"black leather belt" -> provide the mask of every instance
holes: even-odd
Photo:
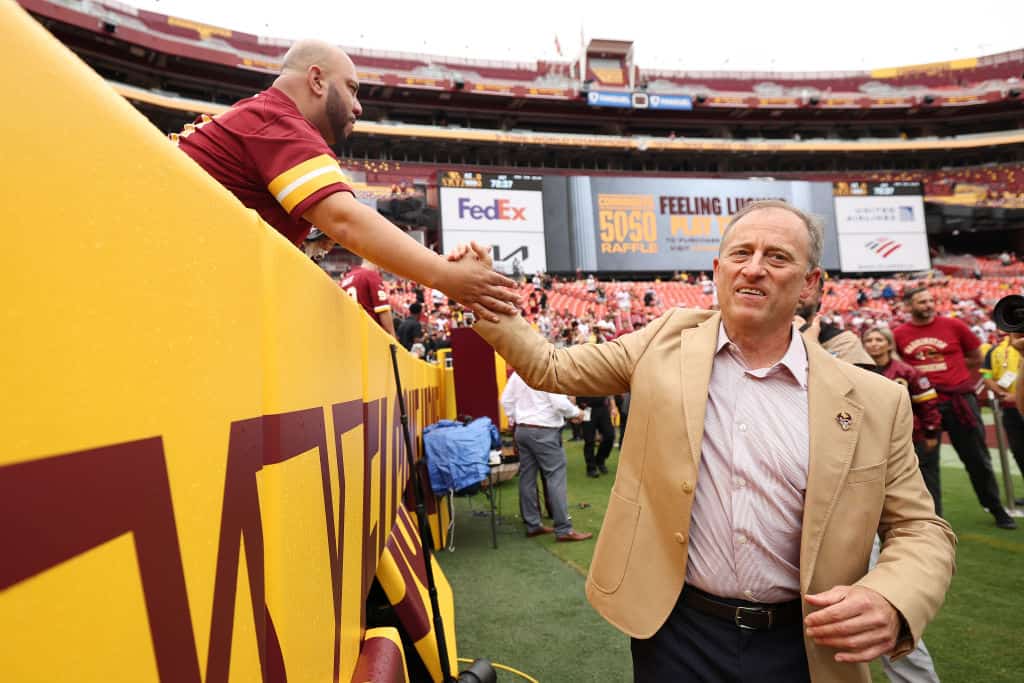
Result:
[[[803,617],[800,599],[783,603],[769,604],[748,603],[743,605],[728,604],[703,591],[689,586],[684,586],[682,597],[685,605],[701,613],[731,622],[741,629],[756,630],[766,630],[800,623]]]
[[[519,427],[527,427],[537,429],[553,429],[557,430],[562,428],[559,427],[547,426],[536,425],[524,423],[517,423],[516,426]]]

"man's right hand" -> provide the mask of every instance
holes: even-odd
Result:
[[[405,278],[424,283],[442,291],[450,298],[473,310],[478,317],[497,321],[497,313],[515,313],[519,298],[513,290],[515,282],[491,270],[490,258],[479,245],[474,244],[475,258],[468,258],[456,263],[444,259],[414,240],[374,210],[360,203],[348,192],[336,192],[317,203],[302,215],[305,219],[326,233],[332,239],[353,252],[371,260],[383,269]]]
[[[439,280],[438,288],[451,298],[470,308],[477,317],[494,322],[499,321],[497,313],[513,315],[517,312],[516,306],[522,301],[514,289],[516,282],[492,270],[492,261],[489,250],[472,241],[471,245],[461,245],[446,257],[449,265]]]
[[[446,256],[447,260],[457,262],[468,256],[482,262],[489,268],[493,268],[493,262],[490,249],[474,241],[457,245],[453,251]]]

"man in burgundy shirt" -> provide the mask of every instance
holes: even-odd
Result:
[[[342,50],[321,41],[307,39],[296,42],[284,57],[281,73],[269,89],[239,102],[218,116],[203,115],[171,139],[205,170],[294,244],[300,245],[314,225],[339,244],[398,275],[424,283],[473,309],[480,318],[495,319],[494,312],[513,312],[518,298],[510,289],[515,283],[480,264],[471,270],[461,271],[402,232],[379,214],[356,200],[329,145],[340,144],[351,132],[362,111],[357,95],[359,84],[354,64]]]
[[[396,336],[388,293],[381,276],[378,267],[367,259],[363,259],[361,265],[352,267],[340,282],[341,288],[360,304],[370,317],[392,336]]]
[[[994,516],[997,527],[1012,530],[1018,527],[1001,504],[975,392],[976,383],[969,372],[980,367],[982,360],[979,340],[962,321],[936,314],[934,297],[926,287],[907,291],[903,299],[910,309],[911,320],[893,330],[898,351],[905,361],[927,377],[938,393],[942,424],[967,471],[978,500]]]

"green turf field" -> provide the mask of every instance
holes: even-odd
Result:
[[[439,559],[456,595],[456,622],[459,657],[484,657],[525,672],[542,683],[631,681],[628,639],[602,620],[585,602],[583,583],[593,550],[593,541],[557,545],[549,535],[526,540],[518,514],[516,479],[499,486],[502,521],[498,528],[498,550],[492,550],[488,517],[477,515],[487,507],[484,496],[456,500],[455,551],[439,553]],[[943,478],[945,514],[959,537],[958,570],[943,609],[924,635],[942,680],[949,683],[1012,682],[1024,680],[1024,628],[1020,624],[1024,610],[1024,519],[1018,531],[999,530],[979,506],[952,448],[943,446]],[[594,479],[586,478],[580,442],[568,442],[570,512],[577,530],[599,532],[619,451],[613,450],[610,476]],[[526,680],[499,670],[499,682]],[[1014,483],[1018,497],[1024,497],[1024,484],[1018,474]],[[998,454],[993,452],[993,462],[1002,491]],[[875,681],[886,680],[875,665]]]

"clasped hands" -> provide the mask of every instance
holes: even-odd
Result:
[[[805,595],[805,599],[810,605],[820,609],[804,617],[805,633],[819,645],[839,650],[835,656],[837,662],[867,662],[892,651],[898,642],[901,620],[898,612],[878,591],[862,586],[839,585],[821,593]]]
[[[442,277],[444,281],[437,287],[452,298],[471,309],[478,318],[495,322],[499,320],[497,313],[514,315],[521,300],[514,290],[516,282],[494,271],[490,250],[475,242],[460,245],[446,257],[451,266],[447,269]]]

